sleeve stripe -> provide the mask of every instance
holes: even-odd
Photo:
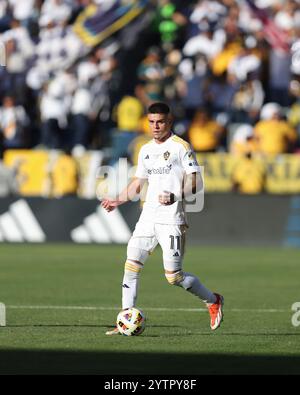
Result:
[[[182,144],[187,151],[189,151],[191,149],[190,144],[181,138],[177,136],[173,136],[172,139],[176,142]]]

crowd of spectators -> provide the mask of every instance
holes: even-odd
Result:
[[[148,35],[145,45],[139,45],[139,60],[129,70],[122,62],[122,44],[115,35],[88,53],[82,54],[75,36],[70,33],[70,28],[82,10],[92,3],[105,8],[118,0],[0,0],[0,37],[6,51],[6,67],[0,67],[0,130],[2,151],[9,148],[37,148],[61,149],[73,152],[77,149],[108,149],[110,164],[132,151],[132,143],[142,135],[147,136],[148,130],[144,115],[145,110],[152,101],[164,100],[169,103],[175,115],[174,131],[190,141],[197,152],[230,152],[234,155],[258,152],[264,154],[299,153],[300,119],[300,0],[195,0],[191,1],[165,0],[149,1],[147,12],[150,17],[144,28]],[[119,92],[122,97],[116,93],[121,85],[129,88]],[[140,37],[136,34],[136,44]]]
[[[95,48],[84,48],[72,28],[77,17],[90,4],[99,5],[103,1],[77,0],[0,0],[0,35],[3,64],[0,68],[0,96],[1,102],[0,115],[0,133],[2,150],[13,148],[39,148],[71,150],[78,145],[86,148],[100,145],[99,141],[93,143],[93,138],[100,140],[100,136],[93,136],[94,125],[100,126],[109,116],[108,112],[109,104],[108,86],[112,79],[112,74],[116,68],[115,54],[117,50],[117,44],[114,40]]]

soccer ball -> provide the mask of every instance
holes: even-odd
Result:
[[[140,310],[136,308],[130,308],[120,312],[117,317],[117,327],[119,331],[122,335],[129,336],[135,336],[139,335],[144,331],[146,319],[144,313]]]

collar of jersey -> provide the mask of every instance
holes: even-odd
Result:
[[[156,143],[154,139],[152,139],[152,142],[158,146],[162,147],[164,144],[165,144],[175,135],[174,132],[171,131],[171,133],[168,139],[164,141],[165,142],[158,144],[160,143]]]

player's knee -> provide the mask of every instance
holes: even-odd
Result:
[[[144,264],[147,259],[149,255],[149,252],[145,250],[138,248],[130,246],[128,246],[127,251],[127,260],[138,262],[141,264]]]
[[[165,272],[165,276],[169,284],[174,285],[175,285],[179,286],[184,279],[184,274],[181,270],[176,272],[170,273]]]

